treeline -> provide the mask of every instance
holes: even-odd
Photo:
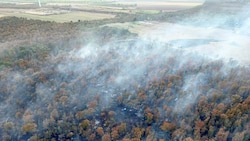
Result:
[[[77,26],[72,23],[59,23],[47,21],[34,20],[30,19],[13,17],[6,17],[0,19],[0,30],[1,34],[0,35],[0,43],[11,42],[9,43],[21,40],[26,42],[25,46],[29,43],[36,43],[51,42],[55,42],[61,39],[70,38],[77,34],[79,30],[78,30]]]

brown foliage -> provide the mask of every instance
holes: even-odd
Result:
[[[29,133],[31,133],[36,132],[37,128],[37,125],[34,123],[28,123],[24,125],[23,125],[21,129],[24,134]]]
[[[185,131],[184,130],[179,128],[180,129],[175,130],[172,134],[172,139],[177,141],[178,140],[183,140],[185,135]]]
[[[139,92],[137,96],[139,100],[139,101],[143,101],[146,100],[147,97],[144,91],[140,91],[142,92]]]
[[[176,124],[175,123],[171,123],[166,121],[165,120],[161,126],[160,125],[161,130],[166,131],[172,131],[176,128]]]
[[[52,109],[54,110],[50,113],[50,117],[54,119],[55,119],[59,118],[59,114],[57,110],[58,109]]]
[[[113,117],[116,113],[113,111],[109,111],[108,114],[109,117]]]
[[[183,140],[184,141],[195,141],[190,137],[188,137]]]
[[[78,111],[75,116],[76,118],[76,119],[80,120],[84,119],[84,117],[86,113],[85,111]]]
[[[30,141],[38,141],[38,139],[39,139],[37,134],[36,134],[32,136],[31,136],[29,140]]]
[[[154,116],[151,109],[148,107],[144,110],[144,113],[147,125],[148,124],[152,124],[153,120],[154,120]]]
[[[23,120],[25,123],[29,122],[33,122],[34,121],[33,117],[34,119],[34,116],[30,110],[29,110],[25,111],[25,112],[23,116]]]
[[[154,116],[152,113],[146,113],[145,115],[146,123],[151,124],[153,122]]]
[[[99,136],[103,136],[104,134],[103,128],[101,127],[97,127],[96,131]]]
[[[132,129],[133,137],[140,139],[144,133],[144,129],[141,129],[137,127],[135,127]]]
[[[68,96],[61,96],[59,100],[62,105],[65,106],[68,102]]]
[[[88,138],[89,141],[94,141],[96,137],[96,136],[93,132]]]
[[[126,131],[126,127],[127,129],[126,123],[121,123],[121,125],[117,126],[117,131],[118,129],[119,134],[124,134]]]
[[[89,103],[89,108],[96,108],[97,104],[97,101],[94,100]]]
[[[138,138],[134,138],[130,139],[130,141],[140,141],[140,139]]]
[[[204,122],[199,120],[200,121],[195,121],[195,127],[196,129],[200,129],[204,128],[205,124]]]
[[[14,123],[12,122],[7,122],[5,123],[4,123],[3,127],[5,131],[8,131],[13,130],[14,126]]]
[[[110,134],[107,133],[102,136],[102,141],[111,141],[111,137]]]
[[[227,141],[229,133],[228,130],[226,133],[223,128],[220,128],[216,135],[215,139],[219,141]]]
[[[87,130],[85,129],[89,128],[90,124],[90,121],[86,119],[82,121],[79,125],[80,128],[84,130]]]
[[[112,141],[113,140],[117,140],[119,137],[118,130],[115,129],[117,128],[113,128],[111,134]]]

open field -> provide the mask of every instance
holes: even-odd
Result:
[[[0,6],[0,17],[9,16],[24,17],[30,19],[37,19],[46,21],[67,22],[71,22],[69,21],[75,22],[80,20],[83,21],[99,20],[106,19],[114,18],[119,9],[110,9],[109,7],[107,11],[105,8],[92,5],[81,4],[71,3],[72,4],[64,3],[43,3],[41,8],[35,3],[29,3],[25,2],[27,3],[5,3]]]
[[[94,7],[93,9],[84,9],[84,10],[80,8],[76,9],[68,9],[68,7],[60,9],[59,7],[54,8],[54,5],[43,6],[42,8],[35,7],[32,5],[29,7],[22,8],[23,4],[19,4],[21,8],[19,8],[15,5],[17,7],[12,7],[0,8],[0,17],[9,16],[24,17],[30,19],[35,19],[47,21],[66,22],[71,22],[69,21],[75,22],[79,20],[83,21],[88,20],[88,21],[93,20],[97,20],[113,18],[115,14],[104,12],[98,12],[95,10],[93,11]]]
[[[190,52],[195,52],[199,54],[207,56],[207,57],[219,59],[220,58],[227,60],[234,59],[241,63],[246,64],[250,64],[250,59],[249,55],[250,51],[249,44],[250,46],[250,36],[244,35],[239,34],[237,30],[243,30],[241,29],[229,30],[225,29],[213,28],[209,28],[209,31],[210,32],[205,32],[208,28],[204,27],[196,27],[185,25],[176,24],[163,22],[158,22],[154,21],[150,22],[142,22],[141,21],[137,22],[117,23],[107,25],[109,26],[124,29],[128,29],[130,32],[138,34],[140,38],[147,40],[153,40],[158,42],[167,43],[172,43],[177,48],[183,51]],[[194,42],[199,40],[203,42],[201,44],[197,44]],[[204,42],[209,40],[212,42]]]
[[[49,13],[45,11],[46,12],[37,11],[31,10],[33,11],[23,11],[21,10],[13,12],[10,12],[10,8],[9,11],[1,10],[1,14],[0,16],[4,17],[5,16],[11,16],[22,17],[30,19],[34,19],[47,21],[66,22],[71,22],[69,21],[75,22],[79,20],[83,21],[86,20],[99,20],[103,19],[112,18],[115,16],[111,14],[109,14],[95,13],[79,11],[71,12],[65,12],[58,14]]]
[[[203,3],[191,2],[163,2],[159,1],[153,2],[145,2],[141,1],[131,2],[106,1],[101,2],[99,1],[73,1],[75,2],[51,0],[53,1],[42,1],[42,6],[40,9],[37,2],[29,1],[21,2],[23,1],[14,2],[16,1],[0,1],[1,4],[0,9],[0,17],[9,16],[23,17],[33,19],[37,19],[49,21],[64,22],[68,22],[72,21],[74,22],[79,20],[83,21],[88,20],[97,20],[114,18],[115,15],[123,13],[128,14],[134,14],[138,13],[147,14],[156,14],[163,11],[174,11],[181,10],[197,6]]]

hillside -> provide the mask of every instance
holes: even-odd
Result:
[[[71,141],[106,141],[117,140],[126,141],[153,140],[165,141],[170,140],[175,141],[179,140],[190,141],[196,140],[235,141],[246,141],[250,139],[250,71],[248,63],[241,64],[233,59],[227,60],[209,57],[209,52],[205,55],[195,52],[189,52],[186,48],[194,49],[194,46],[215,44],[215,42],[233,44],[226,41],[222,41],[230,38],[223,37],[215,39],[209,36],[226,36],[235,37],[244,43],[249,35],[245,30],[248,22],[244,9],[232,15],[223,10],[215,12],[206,5],[175,12],[161,12],[156,14],[136,13],[129,14],[119,13],[115,18],[102,20],[69,22],[61,23],[50,21],[44,21],[25,18],[9,17],[0,18],[0,140],[5,141],[17,140],[22,141],[45,141],[49,140],[56,141],[60,140]],[[141,27],[138,23],[144,23],[148,27],[152,26],[159,40],[148,38],[144,38],[139,34],[130,32],[130,26],[138,26],[144,35],[155,35]],[[178,29],[188,29],[196,38],[190,38]],[[237,19],[237,24],[230,25],[229,19]],[[172,34],[158,34],[158,29]],[[231,31],[238,28],[243,31],[235,33]],[[196,40],[197,36],[207,37],[202,40]],[[150,25],[150,22],[161,22],[161,24]],[[217,21],[220,17],[225,17],[221,22]],[[121,27],[110,26],[121,23]],[[188,40],[192,40],[193,44],[188,44]],[[204,27],[211,27],[203,32]],[[183,33],[179,38],[174,37]]]

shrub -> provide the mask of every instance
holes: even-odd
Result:
[[[12,122],[6,122],[3,127],[4,127],[4,128],[5,131],[9,131],[13,129],[14,127],[14,123]]]
[[[216,135],[216,138],[215,139],[219,141],[227,141],[229,133],[228,130],[226,133],[223,128],[220,128]]]
[[[81,129],[86,130],[90,125],[90,121],[86,119],[87,120],[83,120],[79,125]]]
[[[88,138],[89,141],[94,141],[96,137],[96,134],[92,133]]]
[[[102,136],[102,141],[111,141],[111,139],[110,134],[107,133]]]
[[[141,129],[137,127],[135,127],[132,129],[133,137],[140,139],[144,133],[144,129]]]
[[[54,119],[55,119],[59,118],[59,114],[57,110],[58,109],[52,109],[54,110],[50,113],[50,117]]]
[[[126,127],[127,129],[126,123],[122,123],[121,125],[117,126],[117,129],[120,135],[125,133],[126,131]]]
[[[146,113],[145,115],[146,123],[148,124],[152,124],[154,116],[152,113]]]
[[[166,131],[173,131],[176,127],[175,123],[171,123],[166,121],[165,120],[161,126],[160,125],[161,130]]]
[[[96,130],[96,131],[99,136],[103,136],[104,132],[102,127],[98,127]]]
[[[237,134],[236,132],[232,139],[232,141],[243,141],[244,139],[245,132],[240,132],[242,133],[237,132]]]
[[[117,140],[119,137],[118,130],[115,129],[117,128],[113,128],[111,134],[112,141],[113,140]]]
[[[28,123],[24,125],[23,125],[21,129],[24,134],[28,133],[32,133],[36,132],[37,128],[37,125],[34,123]]]

